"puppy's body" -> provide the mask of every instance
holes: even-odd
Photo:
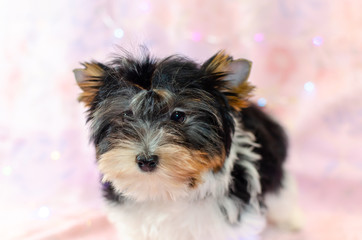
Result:
[[[283,163],[285,159],[287,145],[284,133],[280,126],[272,120],[255,106],[248,103],[247,99],[252,88],[246,80],[250,71],[251,63],[245,60],[235,60],[222,52],[220,52],[201,65],[182,57],[171,57],[161,60],[153,59],[147,56],[139,60],[129,56],[121,57],[106,65],[98,63],[85,64],[86,69],[79,69],[75,71],[78,84],[84,91],[79,98],[89,107],[88,119],[91,123],[92,138],[97,150],[98,165],[103,177],[103,188],[107,202],[110,220],[119,228],[122,239],[143,240],[170,240],[236,239],[257,236],[265,224],[265,194],[277,194],[282,187],[283,175]]]

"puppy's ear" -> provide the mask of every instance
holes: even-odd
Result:
[[[218,90],[224,93],[227,99],[229,104],[234,110],[239,111],[249,105],[248,99],[251,95],[251,93],[254,88],[247,80],[250,74],[252,64],[250,60],[242,59],[233,60],[233,58],[225,53],[224,51],[220,51],[208,60],[203,64],[202,68],[208,74],[219,76],[218,80],[221,80],[217,86]]]
[[[79,101],[84,102],[87,107],[90,107],[101,86],[103,85],[103,80],[102,80],[104,73],[104,66],[99,63],[94,62],[90,63],[83,63],[84,68],[82,69],[75,69],[73,70],[77,84],[83,91],[78,98]]]

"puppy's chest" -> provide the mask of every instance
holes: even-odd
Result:
[[[109,205],[108,210],[109,218],[117,227],[123,238],[135,240],[167,240],[172,239],[177,240],[210,239],[224,239],[228,232],[234,228],[228,222],[224,213],[220,209],[220,205],[216,199],[209,199],[208,200],[193,202],[180,202],[162,203],[158,202],[146,203],[124,203],[121,205]]]

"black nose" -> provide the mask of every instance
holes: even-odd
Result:
[[[158,156],[156,155],[146,156],[142,154],[140,154],[136,156],[136,161],[139,167],[142,171],[149,172],[153,171],[156,167],[159,161],[158,160]]]

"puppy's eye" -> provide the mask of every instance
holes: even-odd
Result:
[[[174,121],[179,123],[183,123],[184,122],[186,118],[186,114],[184,112],[178,111],[174,111],[176,112],[173,112],[170,119]]]
[[[123,120],[131,119],[133,116],[133,112],[130,110],[122,112],[122,114],[121,115]]]

